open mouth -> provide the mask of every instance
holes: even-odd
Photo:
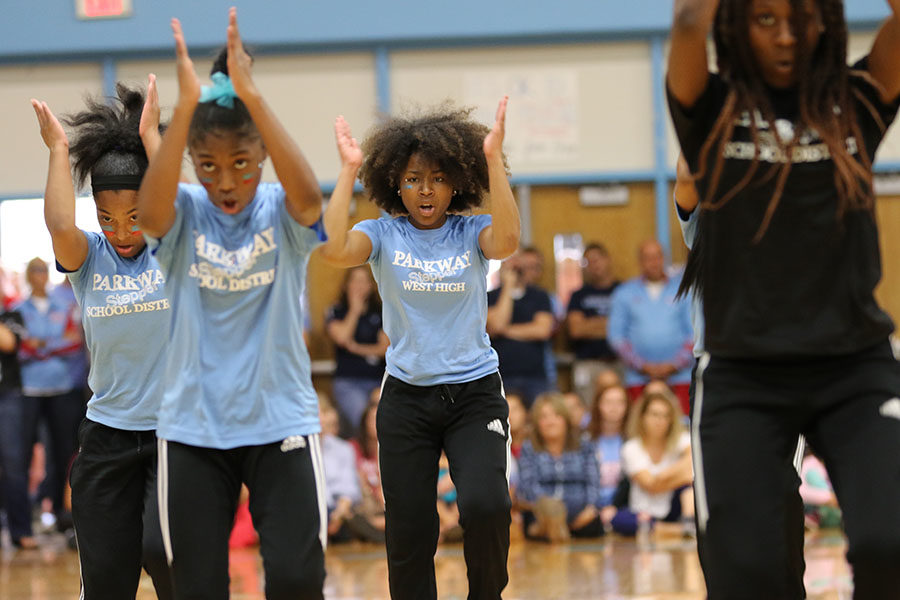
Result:
[[[792,60],[780,60],[775,63],[776,69],[779,73],[786,74],[792,74],[795,68],[795,62]]]
[[[229,199],[221,201],[221,207],[224,212],[229,213],[233,213],[237,212],[238,208],[238,201],[236,200]]]
[[[430,217],[434,215],[435,209],[434,205],[430,204],[419,204],[419,210],[423,217]]]
[[[135,247],[134,245],[115,244],[114,247],[117,252],[121,255],[127,255],[131,253]]]

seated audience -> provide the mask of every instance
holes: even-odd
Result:
[[[522,444],[530,433],[529,416],[521,394],[517,391],[510,390],[506,392],[506,399],[509,406],[509,433],[511,441],[510,448],[513,457],[518,458],[521,452]]]
[[[524,443],[518,462],[519,474],[517,500],[526,512],[525,517],[526,535],[533,538],[546,539],[552,542],[564,541],[571,537],[595,537],[601,535],[603,530],[599,517],[600,490],[599,471],[592,445],[588,442],[580,440],[577,431],[571,425],[562,394],[553,392],[539,395],[532,409],[533,432],[531,438]]]
[[[322,430],[321,437],[321,445],[325,479],[326,503],[328,514],[327,532],[330,540],[337,542],[348,540],[352,537],[347,525],[355,516],[357,506],[361,499],[359,480],[356,468],[356,458],[353,446],[348,442],[338,437],[339,419],[336,409],[324,394],[319,393],[319,416]]]
[[[341,418],[340,430],[344,437],[354,437],[373,387],[380,387],[385,368],[385,355],[389,341],[382,327],[381,300],[369,266],[365,264],[346,270],[338,302],[329,308],[326,318],[326,332],[335,346],[335,370],[332,383],[333,397]]]
[[[692,484],[693,476],[690,449],[690,434],[685,430],[678,400],[671,392],[644,392],[632,409],[627,428],[628,438],[621,450],[622,469],[630,481],[628,508],[618,511],[612,522],[613,529],[619,533],[633,536],[642,525],[651,528],[657,521],[683,523],[686,533],[690,533],[694,509]]]
[[[373,542],[384,543],[385,512],[378,460],[378,445],[376,427],[377,402],[370,402],[364,409],[359,426],[358,437],[351,442],[356,452],[356,467],[360,484],[361,500],[352,523],[354,534],[361,539]]]
[[[621,462],[621,452],[624,441],[625,426],[629,405],[627,390],[620,384],[598,389],[591,407],[591,419],[585,435],[593,446],[600,473],[600,516],[605,528],[609,528],[617,510],[615,503],[616,492],[623,476]]]
[[[840,527],[842,522],[842,514],[825,468],[822,462],[807,447],[807,453],[802,463],[800,476],[801,482],[799,491],[804,504],[805,520],[807,528],[811,529]]]
[[[443,451],[439,463],[439,470],[437,486],[437,511],[439,519],[439,542],[462,542],[463,531],[459,523],[459,511],[456,501],[457,493],[449,471],[449,461]]]

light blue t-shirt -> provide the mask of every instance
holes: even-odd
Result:
[[[104,237],[92,232],[85,232],[88,244],[88,253],[80,269],[66,273],[81,311],[85,340],[90,357],[89,385],[94,394],[87,406],[87,418],[114,428],[136,431],[156,429],[157,414],[165,385],[164,358],[171,312],[164,285],[165,278],[155,258],[146,250],[132,258],[122,258]]]
[[[446,222],[438,229],[424,230],[415,228],[405,216],[362,221],[352,228],[366,234],[373,245],[369,259],[383,302],[383,327],[391,342],[386,354],[386,369],[389,374],[411,385],[424,386],[472,381],[498,370],[498,359],[486,332],[487,303],[486,282],[488,260],[482,253],[478,240],[480,232],[492,222],[489,215],[464,216],[448,215]]]
[[[175,202],[176,220],[161,241],[150,240],[167,280],[167,290],[173,306],[170,346],[167,365],[168,386],[162,400],[157,435],[161,438],[201,447],[223,449],[272,443],[296,435],[306,435],[319,432],[317,396],[311,384],[310,360],[302,338],[303,317],[300,303],[310,253],[324,237],[320,220],[313,228],[300,225],[287,213],[284,191],[280,184],[261,183],[252,202],[238,215],[227,215],[213,205],[201,185],[180,184]]]
[[[595,454],[600,471],[601,507],[612,505],[622,475],[621,460],[621,449],[624,442],[621,435],[603,435],[593,440]]]

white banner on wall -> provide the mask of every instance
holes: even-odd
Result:
[[[580,142],[578,132],[578,79],[575,69],[541,68],[525,70],[488,70],[467,73],[464,78],[463,92],[466,105],[477,106],[476,119],[489,125],[494,122],[497,104],[502,95],[509,95],[510,101],[507,116],[504,148],[511,165],[521,168],[533,164],[559,164],[576,160],[580,154]]]

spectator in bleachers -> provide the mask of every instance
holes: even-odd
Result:
[[[346,270],[338,302],[330,307],[326,319],[326,332],[335,345],[336,366],[332,382],[333,396],[342,421],[341,432],[347,437],[353,437],[373,388],[380,386],[385,370],[385,355],[389,341],[382,327],[382,304],[369,266],[365,264]]]
[[[828,475],[824,465],[817,456],[811,452],[807,445],[807,454],[803,460],[800,473],[801,481],[799,492],[803,500],[806,524],[809,529],[841,527],[842,514]]]
[[[543,255],[539,249],[534,246],[524,246],[518,253],[518,266],[524,285],[536,287],[546,292],[550,298],[551,310],[554,318],[550,341],[545,346],[545,370],[552,384],[550,389],[557,389],[557,372],[556,357],[553,347],[552,340],[565,317],[565,308],[556,292],[552,289],[545,288],[542,284],[545,263]]]
[[[563,394],[571,425],[577,430],[579,436],[586,428],[590,421],[590,414],[585,403],[577,392],[567,392]]]
[[[361,500],[357,512],[358,518],[354,520],[354,533],[362,539],[373,542],[384,543],[385,520],[384,515],[385,510],[378,459],[378,445],[376,425],[377,402],[370,402],[365,408],[359,425],[357,438],[351,441],[356,454],[356,468],[360,484]]]
[[[601,535],[603,530],[599,517],[600,495],[599,469],[591,443],[581,440],[575,428],[571,426],[562,394],[553,392],[539,395],[532,409],[533,432],[531,438],[524,443],[518,463],[519,483],[517,498],[522,508],[528,511],[525,516],[526,533],[529,537],[547,539],[552,542],[563,541],[571,537],[595,537]]]
[[[518,458],[521,452],[521,448],[523,443],[530,433],[529,420],[529,415],[524,403],[522,396],[518,391],[512,390],[506,390],[506,399],[509,406],[509,425],[510,447],[511,453],[514,458]]]
[[[439,542],[445,543],[460,542],[463,538],[463,531],[459,523],[459,509],[456,501],[457,497],[456,489],[449,472],[449,461],[443,451],[439,463],[439,468],[437,486],[437,503],[436,507],[439,519]]]
[[[71,381],[75,390],[79,390],[87,402],[92,394],[88,387],[89,358],[84,341],[84,334],[81,321],[82,315],[81,309],[77,304],[70,280],[67,276],[60,284],[53,287],[48,294],[50,299],[62,305],[69,307],[71,325],[82,341],[80,348],[62,356],[68,367]]]
[[[651,379],[665,380],[679,398],[683,412],[688,412],[691,369],[693,362],[693,330],[691,322],[690,302],[685,298],[676,299],[679,281],[666,276],[662,246],[656,241],[650,240],[641,244],[639,252],[641,275],[620,285],[613,293],[608,332],[609,342],[626,365],[625,383],[633,400]]]
[[[623,385],[622,378],[618,370],[611,367],[609,367],[598,372],[594,379],[594,394],[592,398],[596,398],[596,394],[608,387]]]
[[[319,392],[319,417],[322,429],[321,436],[321,444],[325,478],[326,503],[328,514],[328,523],[327,530],[329,539],[336,542],[350,540],[351,534],[346,525],[353,519],[358,503],[361,499],[359,480],[356,468],[356,456],[352,444],[338,437],[339,419],[337,411],[329,399]]]
[[[43,260],[36,258],[28,263],[25,276],[32,293],[16,307],[23,319],[27,335],[22,341],[19,352],[24,397],[23,434],[28,445],[27,460],[31,460],[31,444],[36,438],[40,418],[47,424],[50,446],[47,450],[47,477],[44,488],[46,496],[50,498],[58,529],[65,530],[71,527],[71,516],[63,504],[68,468],[76,450],[76,438],[78,425],[85,414],[86,405],[82,392],[72,380],[67,358],[83,349],[80,325],[73,322],[71,307],[47,296],[48,266]]]
[[[624,443],[625,427],[629,405],[627,390],[619,383],[597,391],[591,406],[591,418],[586,435],[593,445],[600,475],[600,516],[604,526],[609,526],[617,510],[614,504],[616,492],[622,478],[621,451]]]
[[[575,390],[586,403],[593,397],[595,376],[618,359],[608,342],[608,319],[611,307],[612,295],[619,283],[614,277],[611,259],[607,250],[601,243],[589,243],[584,249],[583,286],[572,294],[568,305],[566,319],[568,337],[575,355],[575,359],[572,368],[572,382]]]
[[[621,450],[622,469],[630,481],[628,508],[618,511],[612,522],[615,531],[628,535],[634,535],[642,525],[649,528],[657,521],[683,523],[688,534],[693,518],[693,490],[691,486],[693,478],[690,449],[690,435],[685,429],[678,399],[669,391],[644,392],[632,408],[627,427],[628,438]]]
[[[526,407],[530,407],[537,395],[554,388],[556,379],[555,365],[552,369],[552,350],[549,342],[554,332],[555,322],[550,295],[544,290],[532,284],[527,283],[530,279],[529,271],[534,270],[533,253],[520,252],[502,263],[500,269],[501,287],[488,292],[487,331],[499,358],[499,369],[505,387],[520,390]]]
[[[535,246],[526,246],[521,248],[516,255],[519,270],[521,274],[522,283],[527,286],[531,286],[542,288],[541,282],[544,270],[544,260],[543,255]],[[560,306],[554,293],[548,291],[551,301],[552,311],[555,318],[561,318],[563,307]]]
[[[5,509],[8,532],[14,545],[20,548],[34,548],[38,545],[32,531],[30,502],[28,496],[28,466],[26,457],[28,441],[24,436],[24,399],[21,392],[21,377],[17,354],[22,338],[26,336],[21,315],[17,312],[0,308],[0,505]]]
[[[2,310],[10,310],[20,301],[22,294],[20,290],[18,273],[8,269],[0,261],[0,299],[2,299]]]

